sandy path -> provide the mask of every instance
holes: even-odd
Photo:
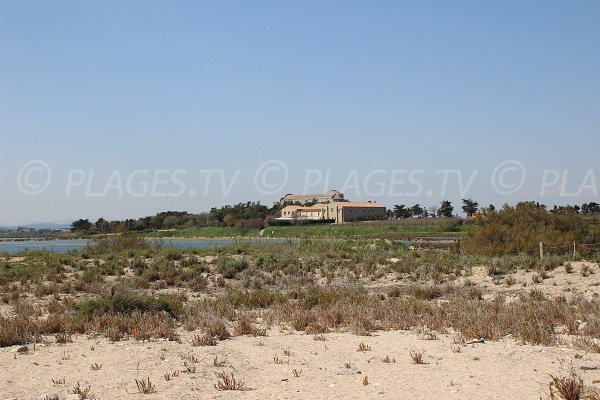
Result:
[[[215,347],[191,347],[189,332],[182,335],[182,343],[161,341],[144,343],[131,341],[112,343],[103,338],[91,340],[83,336],[74,337],[74,342],[64,345],[38,346],[26,355],[17,354],[14,347],[0,349],[0,399],[35,399],[39,394],[55,392],[63,399],[78,380],[83,387],[89,385],[97,399],[210,399],[369,399],[429,399],[436,398],[453,399],[478,398],[495,399],[537,399],[546,392],[550,374],[565,374],[572,363],[587,385],[600,376],[600,371],[579,371],[581,363],[600,363],[600,354],[586,354],[569,349],[517,345],[511,340],[463,346],[458,354],[451,351],[452,337],[441,334],[439,340],[425,341],[413,333],[400,331],[378,332],[368,338],[345,333],[326,334],[327,341],[315,341],[312,336],[297,333],[287,334],[273,330],[264,338],[238,337],[220,343]],[[218,391],[212,386],[217,382],[214,371],[231,371],[254,390],[245,392]],[[184,370],[182,355],[193,354],[197,359],[195,373],[180,372],[178,376],[167,382],[163,376],[167,372]],[[156,387],[156,393],[148,395],[137,394],[134,379],[148,376]],[[426,365],[413,365],[409,353],[412,348],[423,351]],[[356,352],[361,341],[372,348],[370,352]],[[215,356],[226,363],[224,367],[214,367],[213,360]],[[53,385],[52,379],[66,378],[65,384]],[[97,372],[89,367],[93,363],[103,364]],[[385,363],[381,360],[389,355],[396,363]],[[299,378],[293,376],[292,369],[303,370]],[[277,364],[272,360],[276,355],[285,364]],[[368,376],[369,384],[363,385],[364,376]],[[289,357],[283,354],[286,349],[292,353]],[[351,368],[344,368],[350,362]]]

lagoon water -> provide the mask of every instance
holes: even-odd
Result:
[[[0,241],[0,253],[16,254],[22,251],[48,251],[60,253],[65,253],[71,251],[83,251],[91,241],[87,240],[29,240],[25,241]],[[247,243],[267,242],[268,243],[285,243],[287,239],[189,239],[166,239],[161,241],[155,240],[150,240],[150,242],[161,243],[163,247],[171,247],[183,249],[206,248],[213,248],[225,246],[240,242]]]

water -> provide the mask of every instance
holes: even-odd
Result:
[[[71,251],[83,251],[91,241],[87,240],[30,240],[26,241],[0,241],[0,253],[16,254],[22,251],[28,250],[33,251],[49,251],[59,253],[65,253]],[[183,249],[206,248],[214,248],[226,246],[241,242],[246,243],[268,242],[269,243],[285,243],[287,239],[262,239],[258,240],[246,239],[239,240],[233,239],[178,239],[174,240],[166,239],[160,241],[164,247],[171,247]],[[148,240],[151,242],[160,242],[155,240]]]

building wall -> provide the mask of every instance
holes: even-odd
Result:
[[[323,219],[323,216],[321,210],[314,210],[308,211],[300,210],[298,213],[298,218],[301,219],[309,219],[314,220]]]
[[[297,205],[284,207],[281,211],[281,218],[312,219],[333,219],[337,223],[341,223],[355,221],[361,221],[385,219],[385,207],[375,203],[330,202],[319,204],[309,207],[302,207]]]
[[[370,206],[364,207],[358,206],[356,207],[346,206],[344,207],[339,207],[336,220],[336,223],[341,223],[355,221],[363,221],[383,219],[385,218],[385,207],[374,207]]]
[[[285,206],[281,211],[281,217],[284,218],[297,218],[297,210],[301,207],[297,206]]]

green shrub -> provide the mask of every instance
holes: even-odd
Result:
[[[513,207],[506,205],[501,210],[488,212],[469,225],[467,229],[467,237],[464,243],[464,247],[470,254],[501,255],[525,253],[536,254],[540,242],[545,242],[549,248],[562,246],[574,242],[583,243],[590,238],[590,227],[588,221],[580,214],[566,212],[558,213],[549,213],[543,208],[532,202],[522,202]]]
[[[116,253],[120,253],[125,251],[140,250],[146,250],[150,249],[150,243],[147,241],[140,235],[134,232],[125,232],[127,233],[109,235],[98,238],[93,243],[89,244],[85,252],[87,254],[96,255],[94,254]]]
[[[110,297],[91,300],[81,303],[78,307],[79,316],[84,319],[89,320],[98,315],[107,314],[113,314],[130,315],[136,312],[164,312],[173,317],[180,314],[183,304],[184,299],[178,295],[162,295],[155,298],[148,295],[126,293],[118,293]]]
[[[224,278],[231,279],[235,277],[238,273],[249,267],[249,262],[245,259],[241,259],[225,257],[219,257],[217,264],[217,271],[222,274]]]

